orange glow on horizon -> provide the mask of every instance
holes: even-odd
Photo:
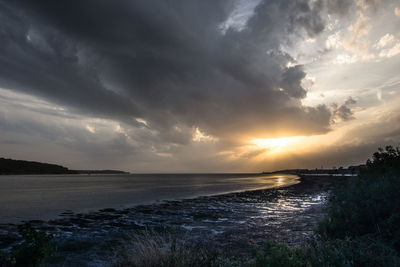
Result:
[[[286,137],[280,138],[260,139],[254,139],[250,141],[253,144],[259,148],[263,148],[268,149],[269,152],[282,152],[288,149],[293,148],[291,147],[300,141],[300,140],[304,138],[304,137],[300,136],[302,137]]]
[[[272,165],[276,161],[281,161],[283,160],[288,163],[294,160],[292,158],[301,157],[309,153],[313,153],[316,151],[326,149],[332,146],[338,139],[343,138],[343,133],[346,129],[346,126],[339,130],[333,130],[325,134],[308,136],[291,136],[272,138],[245,138],[242,145],[233,150],[227,150],[219,152],[219,155],[222,155],[229,160],[235,160],[244,159],[251,164],[258,164],[262,162]],[[260,165],[254,165],[256,169]]]

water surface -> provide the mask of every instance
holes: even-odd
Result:
[[[75,212],[86,212],[106,208],[126,208],[134,205],[152,203],[163,200],[172,200],[242,191],[270,188],[298,183],[298,177],[293,175],[227,174],[137,174],[121,175],[14,175],[0,176],[0,223],[17,222],[24,220],[41,219],[50,219],[67,210]]]

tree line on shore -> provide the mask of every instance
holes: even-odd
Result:
[[[116,170],[71,170],[67,168],[60,165],[45,163],[31,161],[8,159],[4,158],[0,158],[0,175],[5,175],[36,174],[120,174],[127,173],[122,171]]]

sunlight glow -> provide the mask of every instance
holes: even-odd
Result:
[[[269,149],[271,151],[276,152],[280,151],[285,147],[295,142],[300,138],[297,137],[284,137],[286,138],[282,138],[262,139],[257,139],[251,140],[251,143],[255,144],[257,147]]]
[[[94,127],[89,125],[86,125],[85,127],[87,131],[88,131],[93,134],[96,132]]]

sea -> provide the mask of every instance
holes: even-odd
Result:
[[[87,213],[106,208],[121,209],[129,208],[137,205],[152,204],[159,202],[175,200],[190,199],[202,196],[210,196],[238,192],[279,187],[299,183],[299,176],[285,174],[225,174],[155,174],[73,175],[0,175],[0,223],[17,223],[30,220],[46,220],[53,219],[66,212],[75,213]]]

